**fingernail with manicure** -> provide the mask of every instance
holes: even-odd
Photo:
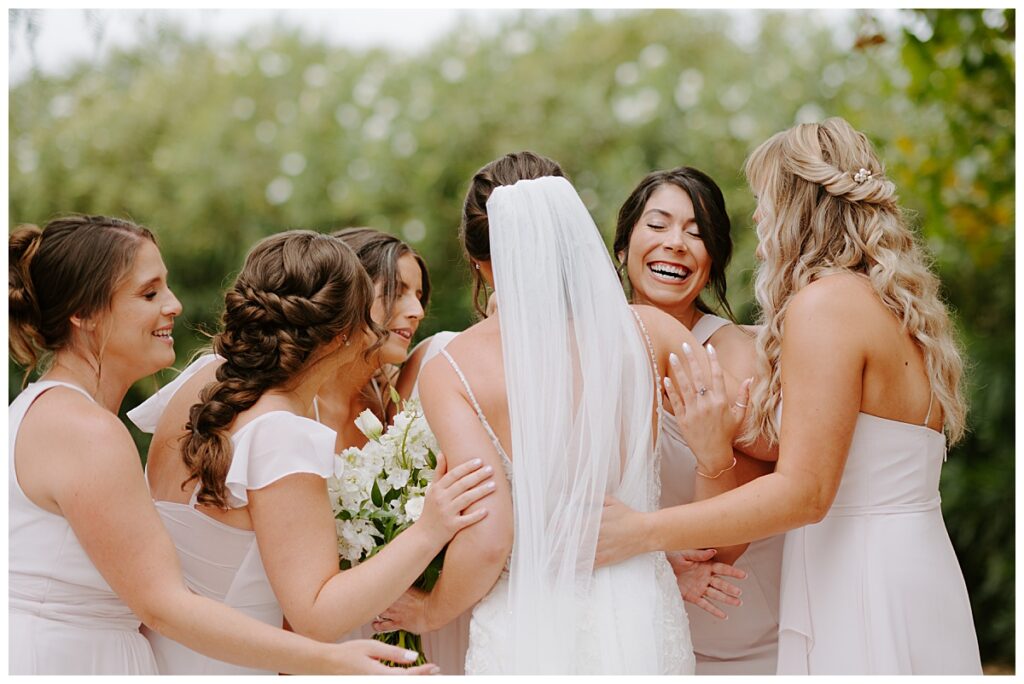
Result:
[[[417,651],[410,650],[406,650],[405,655],[406,659],[415,661],[419,655]]]
[[[688,354],[692,352],[692,348],[690,346],[686,341],[682,345],[683,352]]]
[[[712,344],[708,343],[706,346],[709,355],[713,355],[716,353],[714,348]]]
[[[670,363],[674,365],[678,365],[679,361],[678,356],[674,353],[670,353]]]

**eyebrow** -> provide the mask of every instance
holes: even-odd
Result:
[[[142,283],[138,286],[137,290],[140,291],[147,289],[157,284],[163,280],[163,276],[155,276]]]
[[[656,213],[671,219],[672,214],[662,209],[658,208],[652,208],[645,211],[642,216],[646,216],[651,213]]]

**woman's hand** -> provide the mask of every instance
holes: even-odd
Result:
[[[330,657],[331,667],[327,673],[353,675],[429,675],[440,674],[440,667],[430,663],[408,668],[385,665],[382,661],[388,661],[396,663],[412,663],[419,657],[417,652],[390,645],[374,640],[360,639],[329,646],[332,652]]]
[[[388,608],[376,617],[372,624],[374,632],[388,632],[402,630],[416,634],[422,634],[433,630],[427,620],[428,593],[420,589],[413,587],[408,590]]]
[[[713,346],[708,343],[706,356],[710,370],[710,381],[705,379],[705,373],[697,357],[698,352],[683,342],[684,363],[674,354],[670,355],[671,381],[666,377],[664,384],[681,433],[697,458],[699,474],[713,477],[730,468],[733,461],[732,442],[745,417],[752,378],[741,383],[735,402],[730,402],[726,394],[724,376]]]
[[[712,600],[732,606],[739,606],[743,603],[739,598],[742,592],[740,588],[722,578],[729,577],[743,579],[747,576],[744,571],[726,563],[712,562],[711,558],[718,552],[714,549],[673,552],[666,554],[676,576],[677,582],[682,598],[720,619],[728,619],[727,615],[710,601]]]
[[[461,514],[465,509],[494,491],[493,470],[492,466],[483,466],[482,459],[473,459],[456,467],[427,487],[422,515],[415,524],[429,533],[441,547],[459,531],[482,520],[487,514],[486,508],[480,508],[466,515]],[[444,465],[442,461],[438,465],[439,469]]]
[[[608,495],[605,499],[595,558],[595,567],[601,567],[617,563],[639,554],[651,551],[642,545],[645,514],[632,509],[614,497]]]

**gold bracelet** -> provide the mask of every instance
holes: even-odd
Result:
[[[696,474],[707,479],[716,479],[722,475],[736,466],[737,460],[734,455],[731,465],[723,469],[714,475],[706,475],[700,472],[699,468],[695,470]]]

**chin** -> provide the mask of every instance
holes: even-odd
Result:
[[[408,357],[408,347],[389,343],[382,348],[380,356],[382,365],[399,365],[405,362]]]

